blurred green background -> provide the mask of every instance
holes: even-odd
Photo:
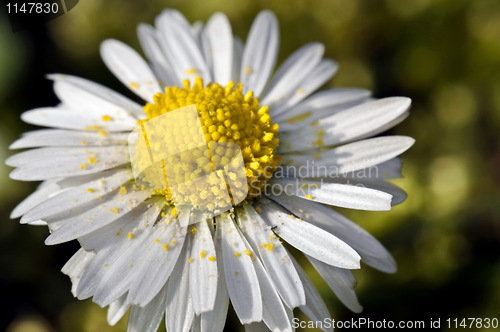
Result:
[[[205,20],[214,12],[221,11],[228,15],[235,33],[244,39],[255,15],[264,8],[273,10],[281,23],[281,61],[298,47],[312,40],[325,43],[327,56],[339,62],[340,70],[327,87],[359,87],[371,89],[376,97],[400,95],[413,98],[411,117],[389,133],[412,136],[418,141],[411,150],[403,155],[405,179],[395,181],[409,193],[407,201],[389,212],[363,212],[343,211],[373,234],[394,254],[400,269],[395,275],[386,275],[366,267],[356,272],[359,282],[357,293],[365,310],[360,316],[372,319],[402,320],[439,318],[500,317],[500,0],[494,0],[263,0],[257,1],[245,0],[165,1],[83,0],[70,12],[35,31],[12,33],[4,16],[0,19],[0,161],[13,154],[7,148],[22,132],[33,128],[21,122],[19,116],[24,110],[58,103],[44,73],[60,72],[82,76],[105,84],[125,94],[131,95],[105,68],[98,55],[99,42],[107,38],[117,38],[139,48],[135,30],[139,22],[153,23],[156,15],[165,7],[180,9],[190,21]],[[11,332],[60,332],[125,331],[126,319],[113,328],[105,323],[105,311],[89,301],[77,301],[70,295],[70,281],[58,271],[78,247],[75,243],[46,248],[43,242],[48,233],[45,227],[20,226],[17,220],[8,220],[12,208],[33,190],[36,184],[18,182],[8,179],[9,168],[0,162],[0,295],[0,330]],[[309,269],[336,319],[344,320],[359,316],[343,307],[320,278]],[[228,331],[240,329],[233,313],[226,326]]]

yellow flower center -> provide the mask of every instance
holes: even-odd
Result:
[[[184,88],[166,87],[164,93],[159,93],[154,96],[154,103],[148,103],[143,107],[148,119],[138,121],[144,135],[143,144],[140,138],[131,157],[133,166],[142,171],[139,180],[153,187],[158,195],[164,195],[170,205],[188,205],[197,209],[223,211],[243,201],[247,201],[260,196],[262,188],[280,162],[280,156],[276,155],[278,144],[278,125],[273,123],[269,115],[268,106],[260,106],[258,100],[251,91],[244,94],[242,84],[235,85],[232,81],[224,87],[216,83],[205,86],[199,77],[191,87],[186,79]]]

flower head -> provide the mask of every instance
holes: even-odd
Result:
[[[278,51],[278,24],[273,14],[265,10],[255,19],[245,44],[233,36],[229,22],[223,14],[214,14],[205,25],[190,25],[178,11],[166,10],[157,18],[155,26],[139,25],[138,34],[148,63],[136,51],[116,39],[103,42],[101,52],[103,60],[115,76],[145,101],[141,105],[99,84],[74,76],[50,75],[61,105],[32,110],[22,114],[23,121],[51,128],[27,133],[10,147],[15,148],[35,148],[10,157],[7,163],[15,168],[10,177],[20,180],[43,181],[39,188],[11,213],[23,223],[48,225],[51,233],[45,242],[50,245],[78,239],[82,247],[62,269],[73,281],[73,294],[80,299],[91,298],[100,306],[109,306],[108,323],[114,324],[132,307],[129,325],[131,331],[156,331],[165,314],[168,331],[186,331],[192,328],[207,331],[223,331],[229,300],[242,324],[264,324],[273,331],[291,331],[292,309],[298,307],[313,321],[329,317],[328,309],[302,268],[286,248],[285,242],[302,252],[346,306],[357,313],[362,309],[354,292],[355,281],[350,269],[360,268],[360,261],[388,273],[397,269],[391,255],[368,233],[329,206],[369,210],[387,210],[406,199],[403,191],[384,180],[400,176],[400,161],[396,157],[414,144],[410,137],[394,136],[370,138],[401,122],[408,114],[410,99],[398,97],[375,100],[363,89],[331,89],[314,92],[337,72],[337,63],[323,57],[323,45],[316,43],[305,45],[294,53],[273,73]]]

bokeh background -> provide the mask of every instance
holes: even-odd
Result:
[[[102,83],[130,96],[129,92],[105,68],[98,55],[99,42],[107,38],[117,38],[139,48],[135,32],[138,22],[153,23],[155,15],[167,7],[179,9],[192,21],[205,20],[216,11],[225,11],[233,25],[233,31],[244,39],[255,15],[264,8],[273,10],[281,23],[281,61],[298,47],[312,40],[325,43],[327,56],[339,62],[340,70],[327,87],[359,87],[371,89],[376,97],[400,95],[413,98],[411,117],[389,133],[413,136],[418,142],[404,156],[404,179],[395,181],[409,193],[407,201],[389,212],[361,212],[343,211],[377,237],[394,254],[400,270],[392,276],[365,267],[355,273],[359,281],[357,292],[365,311],[359,315],[348,312],[310,267],[308,269],[327,302],[335,319],[344,320],[360,316],[373,319],[400,320],[481,317],[500,317],[500,0],[239,0],[151,0],[147,1],[101,0],[83,0],[67,14],[35,30],[12,33],[5,17],[0,13],[0,161],[12,154],[7,148],[22,132],[34,128],[20,122],[20,114],[27,109],[57,104],[45,73],[62,72],[85,77]],[[58,271],[78,247],[76,243],[47,247],[43,243],[48,233],[46,228],[21,225],[8,217],[14,206],[33,190],[36,184],[18,182],[8,179],[9,168],[0,163],[0,330],[11,332],[64,332],[125,331],[126,318],[114,327],[107,327],[104,311],[90,301],[76,301],[70,293],[70,281]],[[241,329],[232,313],[226,325],[228,332]]]

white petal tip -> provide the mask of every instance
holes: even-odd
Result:
[[[364,308],[360,305],[352,308],[349,308],[351,311],[358,314],[362,312]]]

